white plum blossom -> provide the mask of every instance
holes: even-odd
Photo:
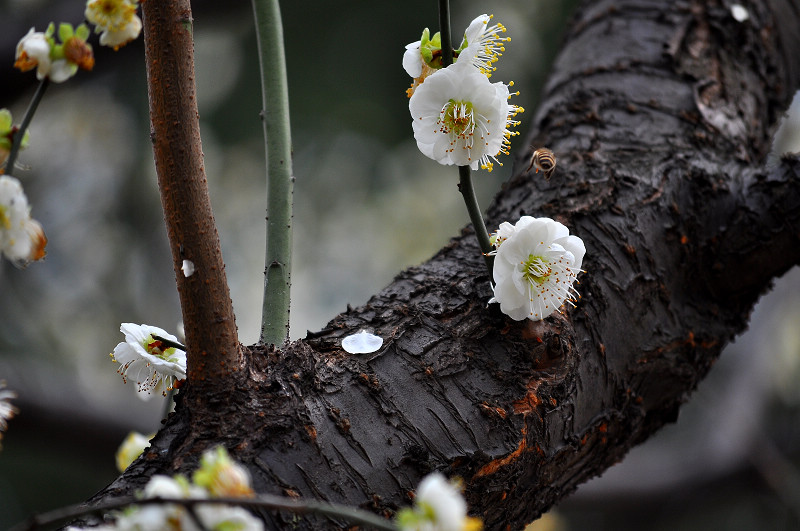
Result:
[[[511,37],[501,37],[500,34],[506,32],[506,28],[501,23],[488,27],[488,23],[494,15],[483,14],[473,20],[465,32],[465,36],[458,53],[457,61],[467,61],[489,78],[495,69],[494,65],[505,50],[504,43],[509,42]]]
[[[0,251],[17,266],[24,266],[30,261],[38,260],[44,257],[47,240],[40,224],[30,217],[30,208],[21,184],[16,178],[3,174],[0,178]]]
[[[398,513],[397,523],[402,531],[463,531],[478,530],[482,528],[481,520],[467,516],[467,506],[457,483],[449,481],[441,473],[433,473],[423,478],[417,490],[413,508],[404,509]]]
[[[196,508],[196,512],[198,517],[203,524],[205,529],[225,531],[261,531],[265,528],[263,522],[254,516],[248,511],[242,507],[221,505],[203,504]]]
[[[251,479],[248,470],[242,465],[234,461],[223,446],[218,446],[204,452],[201,458],[200,468],[193,473],[193,480],[194,484],[204,488],[214,497],[251,497],[255,495],[251,485]]]
[[[185,352],[174,347],[169,347],[153,336],[157,336],[177,343],[177,338],[160,328],[147,325],[138,325],[131,323],[122,323],[120,330],[125,336],[125,341],[118,344],[111,355],[112,359],[121,365],[117,372],[122,375],[125,382],[129,378],[134,379],[140,392],[138,396],[144,400],[148,400],[153,392],[159,392],[164,395],[174,388],[175,382],[186,378],[186,356]]]
[[[198,531],[205,530],[228,531],[263,531],[264,523],[242,507],[212,503],[193,503],[193,515],[186,506],[178,503],[135,504],[113,515],[116,519],[114,523],[86,529],[112,529],[136,531],[162,530],[169,531]],[[249,486],[249,475],[246,475],[247,492],[242,491],[238,482],[243,478],[241,471],[246,471],[241,465],[231,460],[223,446],[204,453],[201,468],[195,472],[192,483],[183,475],[172,476],[153,475],[143,490],[136,495],[139,500],[158,498],[180,500],[213,500],[220,497],[254,496]],[[198,479],[205,481],[211,479],[220,487],[220,480],[225,488],[213,491],[198,483]],[[235,477],[235,486],[231,489],[230,478]],[[70,530],[76,531],[80,528],[70,527]]]
[[[137,459],[150,444],[150,440],[155,434],[145,435],[135,431],[131,431],[117,450],[115,457],[117,469],[123,473],[133,461]]]
[[[366,330],[363,330],[358,333],[347,336],[342,341],[342,348],[347,352],[351,354],[359,354],[376,352],[383,345],[383,339],[380,337],[367,332]]]
[[[502,222],[497,231],[490,236],[490,242],[496,249],[499,245],[510,237],[515,231],[515,226],[508,222]]]
[[[118,518],[112,529],[141,530],[151,529],[170,530],[193,530],[197,528],[185,507],[175,504],[153,504],[141,506],[134,506],[129,509]],[[153,475],[141,494],[141,498],[153,498],[157,497],[175,499],[206,498],[207,494],[203,489],[191,484],[182,476],[171,477],[163,475]]]
[[[581,267],[586,248],[580,238],[570,234],[566,226],[549,218],[536,218],[524,216],[511,228],[510,224],[503,224],[496,234],[494,242],[495,249],[492,253],[495,257],[493,269],[494,287],[494,297],[488,302],[500,304],[501,311],[515,320],[542,320],[561,308],[564,302],[573,303],[579,295],[573,286]]]
[[[24,72],[37,68],[37,78],[41,80],[47,78],[54,83],[62,83],[76,74],[79,69],[92,70],[94,63],[94,57],[92,48],[86,41],[90,34],[88,26],[81,24],[75,28],[71,24],[63,23],[59,25],[57,32],[52,22],[45,32],[35,32],[33,27],[17,44],[14,67]],[[61,42],[57,44],[55,38],[56,34]]]
[[[116,50],[139,36],[142,28],[142,21],[136,14],[139,0],[89,0],[86,5],[85,16],[88,21],[95,25],[95,33],[101,33],[99,41],[101,45],[112,47]]]
[[[474,19],[467,28],[459,48],[454,51],[454,62],[469,63],[489,78],[495,69],[493,65],[505,51],[504,44],[511,38],[499,36],[507,30],[502,24],[488,26],[489,20],[494,16],[483,14]],[[411,87],[407,90],[407,94],[410,98],[417,88],[430,75],[442,68],[441,36],[438,32],[431,37],[427,28],[423,31],[422,38],[406,45],[402,62],[404,69],[414,80]]]
[[[16,48],[15,67],[24,72],[37,68],[37,78],[41,80],[50,75],[51,65],[51,45],[44,32],[37,32],[31,27],[29,31],[19,42]]]
[[[413,78],[419,78],[422,74],[424,65],[426,64],[422,58],[420,50],[421,48],[421,42],[417,40],[406,45],[402,63],[404,70]]]
[[[470,166],[474,171],[480,167],[491,171],[500,154],[507,154],[510,138],[519,133],[508,131],[510,126],[517,126],[519,122],[511,119],[523,108],[508,103],[509,95],[508,85],[499,82],[491,83],[486,76],[468,64],[455,63],[429,76],[424,83],[417,88],[409,102],[413,131],[419,149],[426,156],[444,165]]]

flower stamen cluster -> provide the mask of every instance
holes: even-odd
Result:
[[[457,60],[466,60],[473,64],[478,70],[489,78],[496,69],[494,65],[505,51],[505,43],[510,42],[510,37],[500,36],[507,31],[505,26],[499,23],[492,26],[487,26],[493,15],[481,15],[472,21],[466,32],[461,45],[456,52]]]

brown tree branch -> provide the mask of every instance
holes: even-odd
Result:
[[[432,469],[463,477],[470,509],[485,520],[487,529],[519,529],[586,480],[601,473],[678,414],[679,407],[711,367],[724,345],[744,329],[750,309],[772,279],[800,261],[797,229],[800,218],[800,162],[788,159],[772,174],[760,166],[768,150],[772,125],[799,83],[798,70],[788,67],[796,52],[783,28],[800,28],[800,12],[791,0],[748,1],[749,21],[737,22],[722,1],[586,1],[575,17],[528,138],[534,148],[545,144],[557,153],[560,167],[549,182],[525,172],[530,149],[521,154],[513,178],[487,212],[490,227],[525,214],[558,218],[583,239],[587,247],[579,306],[540,322],[514,322],[487,304],[491,289],[473,233],[467,229],[428,262],[405,271],[365,305],[337,316],[325,329],[278,351],[251,348],[247,371],[238,374],[236,385],[199,391],[192,383],[180,392],[181,403],[144,456],[92,503],[139,488],[153,474],[191,469],[203,448],[223,443],[253,471],[256,491],[310,497],[365,507],[387,515],[410,501],[409,493]],[[380,352],[350,356],[339,347],[341,339],[367,325],[386,340]],[[269,527],[330,528],[331,523],[262,513]]]
[[[191,7],[189,0],[160,0],[142,3],[145,47],[151,120],[151,133],[159,185],[185,327],[187,348],[187,380],[196,383],[204,381],[220,386],[219,379],[240,368],[242,361],[232,304],[229,293],[218,235],[210,202],[204,168],[195,90]],[[181,270],[183,260],[191,260],[196,272],[187,278]]]

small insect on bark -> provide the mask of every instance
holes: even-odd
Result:
[[[530,171],[535,166],[537,174],[541,169],[542,170],[546,179],[549,180],[556,167],[556,157],[550,149],[542,147],[535,150],[532,155],[529,166],[526,171]]]

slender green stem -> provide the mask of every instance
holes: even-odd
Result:
[[[442,59],[443,67],[447,67],[453,63],[453,49],[451,35],[450,19],[449,4],[449,0],[439,0],[439,19],[441,40],[442,52]]]
[[[133,505],[176,504],[190,509],[203,504],[220,504],[256,508],[283,510],[300,514],[318,514],[342,519],[358,525],[362,525],[383,531],[398,531],[393,522],[372,513],[347,506],[312,500],[286,498],[267,494],[252,498],[222,498],[204,499],[164,498],[160,497],[137,500],[129,498],[110,502],[92,507],[81,504],[64,507],[36,515],[14,527],[12,531],[32,530],[71,520],[83,516],[95,514],[100,515]]]
[[[187,350],[185,346],[178,342],[172,341],[166,338],[153,334],[152,337],[165,345],[169,348],[175,348],[181,350],[185,352]]]
[[[475,193],[471,177],[471,170],[469,166],[458,166],[460,179],[459,188],[464,200],[473,226],[491,279],[492,278],[494,257],[487,254],[493,250],[489,237]],[[443,68],[451,65],[453,61],[453,51],[450,26],[449,0],[439,0],[439,15]]]
[[[478,202],[475,193],[471,177],[471,170],[469,166],[458,166],[460,176],[459,189],[463,197],[485,261],[491,279],[492,278],[494,257],[487,254],[493,250]]]
[[[20,149],[26,131],[49,84],[49,78],[45,77],[40,83],[27,109],[19,128],[14,134],[12,141],[12,146],[6,162],[6,174],[12,174],[18,153]]]
[[[267,208],[267,237],[265,263],[265,279],[260,342],[266,344],[281,344],[288,339],[291,277],[292,219],[292,202],[293,186],[288,91],[281,16],[278,0],[252,0],[254,11],[261,71],[263,108],[262,117],[266,144],[268,201]]]

